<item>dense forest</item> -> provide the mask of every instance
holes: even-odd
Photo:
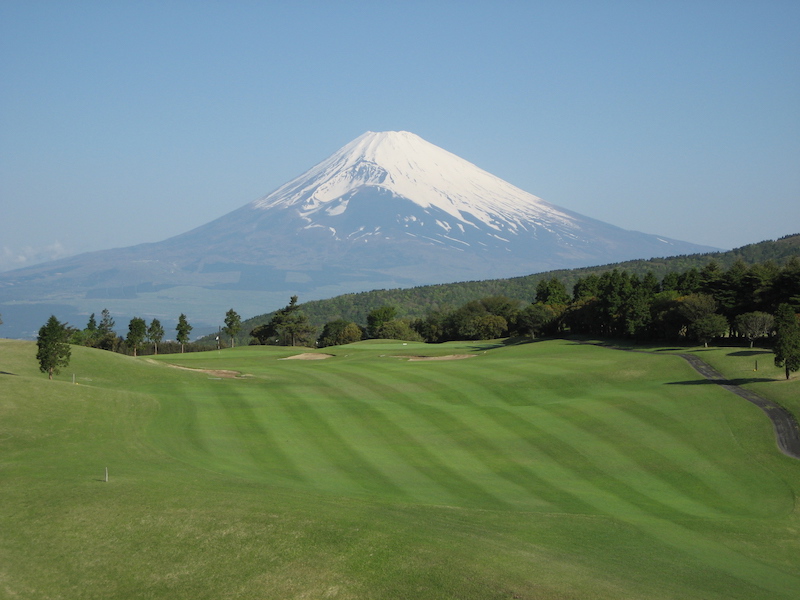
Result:
[[[720,270],[726,270],[736,265],[764,264],[768,268],[779,268],[793,258],[800,257],[800,234],[792,234],[773,241],[766,241],[723,252],[629,261],[615,264],[567,270],[558,270],[515,278],[432,285],[401,289],[379,290],[341,295],[331,299],[310,301],[298,305],[311,325],[321,331],[327,322],[342,320],[355,323],[363,328],[367,327],[367,316],[374,310],[383,306],[393,306],[399,319],[422,319],[433,313],[443,313],[455,310],[471,302],[494,296],[502,296],[527,304],[535,301],[538,286],[541,281],[558,279],[570,295],[577,282],[591,275],[599,276],[614,269],[642,279],[649,273],[660,282],[665,278],[694,269],[699,272],[712,263]],[[259,326],[268,324],[278,311],[244,320],[236,342],[244,345],[250,342],[250,332]],[[213,343],[214,337],[209,335],[200,342]]]

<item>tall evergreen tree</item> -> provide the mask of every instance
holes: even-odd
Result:
[[[109,310],[104,308],[101,313],[101,320],[97,328],[97,333],[94,347],[112,351],[117,347],[117,336],[113,329],[115,325],[115,321],[111,316]]]
[[[61,367],[67,367],[71,356],[71,350],[67,340],[69,333],[67,326],[59,321],[55,316],[51,316],[45,325],[41,327],[38,333],[37,342],[38,351],[36,357],[40,365],[40,371],[48,374],[48,378],[52,380],[54,374],[58,374]]]
[[[235,337],[241,329],[241,318],[239,314],[231,308],[226,314],[225,321],[224,319],[225,326],[223,330],[230,338],[231,348],[233,348],[235,344]]]
[[[565,285],[558,279],[554,277],[541,280],[537,285],[535,299],[536,303],[555,305],[566,305],[569,301],[569,297]]]
[[[179,317],[176,329],[177,334],[176,339],[181,344],[181,353],[183,353],[185,345],[190,340],[190,334],[193,328],[188,322],[185,314],[181,313]]]
[[[95,317],[95,313],[91,313],[86,327],[84,331],[84,343],[89,346],[93,346],[97,343],[98,335],[98,327],[97,322]]]
[[[158,319],[154,317],[147,331],[147,339],[154,344],[154,354],[158,355],[158,345],[163,338],[165,332],[163,327]]]
[[[599,293],[599,278],[596,274],[592,273],[583,278],[579,278],[573,287],[573,300],[575,301],[588,299],[597,297]]]
[[[775,326],[777,334],[773,350],[775,355],[774,362],[776,366],[785,368],[786,379],[790,378],[791,372],[800,370],[800,322],[797,315],[787,302],[779,306],[775,318]]]
[[[144,319],[137,317],[133,317],[129,323],[129,328],[126,340],[128,347],[133,350],[133,357],[137,356],[139,346],[143,343],[147,332],[147,327]]]

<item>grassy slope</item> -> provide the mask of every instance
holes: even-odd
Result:
[[[800,420],[800,377],[796,373],[786,381],[784,368],[774,366],[774,354],[772,350],[760,348],[712,347],[693,350],[699,357],[713,366],[735,383],[762,395],[789,409]]]
[[[367,342],[329,350],[338,356],[324,361],[280,361],[291,349],[255,347],[158,359],[197,368],[236,369],[252,377],[229,380],[77,347],[69,371],[52,383],[36,372],[33,344],[0,340],[0,372],[0,402],[0,597],[64,598],[302,598],[790,598],[800,586],[797,495],[800,490],[800,464],[776,452],[770,424],[757,409],[714,386],[695,385],[699,377],[678,357],[625,353],[559,341],[511,347],[448,344],[434,347],[390,342]],[[401,354],[478,354],[473,359],[445,362],[407,362]],[[111,470],[109,484],[101,482],[105,465]],[[81,385],[70,385],[72,371]]]

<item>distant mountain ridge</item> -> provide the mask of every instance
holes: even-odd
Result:
[[[520,276],[531,273],[632,259],[702,252],[713,248],[624,229],[557,207],[408,132],[367,132],[275,191],[194,230],[156,243],[89,253],[0,274],[0,312],[5,316],[5,334],[30,338],[51,312],[75,322],[107,306],[122,322],[133,316],[156,317],[168,323],[182,312],[199,326],[216,328],[226,310],[234,305],[241,314],[256,314],[283,305],[290,294],[318,298],[371,289]]]

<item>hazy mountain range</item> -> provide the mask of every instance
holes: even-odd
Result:
[[[555,206],[408,132],[367,132],[277,190],[205,225],[161,242],[84,254],[0,274],[0,308],[5,324],[0,334],[9,337],[31,337],[51,313],[81,328],[89,314],[109,307],[122,331],[131,316],[157,317],[168,325],[183,311],[198,330],[217,327],[231,306],[245,316],[263,313],[285,304],[289,296],[298,293],[303,301],[370,289],[519,276],[542,271],[610,263],[631,259],[706,252],[713,248],[623,229]]]

